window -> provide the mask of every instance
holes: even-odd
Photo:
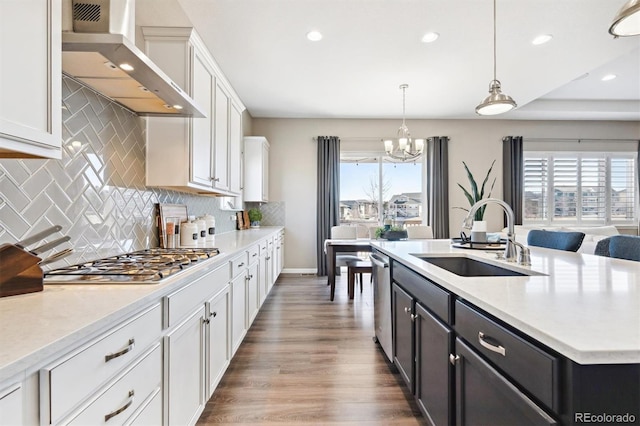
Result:
[[[386,219],[390,219],[394,225],[403,226],[407,224],[421,224],[423,219],[423,197],[422,193],[423,159],[407,162],[397,162],[383,156],[379,153],[370,154],[370,156],[349,152],[341,152],[340,182],[340,223],[362,223],[369,226],[376,226]]]
[[[525,223],[602,225],[600,224],[636,224],[638,219],[638,195],[636,154],[629,152],[571,152],[524,152],[524,209],[523,219]]]

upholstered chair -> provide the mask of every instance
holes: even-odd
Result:
[[[540,230],[530,230],[527,236],[527,245],[566,251],[576,252],[580,247],[585,236],[585,234],[581,232],[567,232]]]

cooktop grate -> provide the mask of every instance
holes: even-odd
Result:
[[[178,248],[172,249],[152,248],[134,252],[108,257],[51,270],[44,273],[44,283],[86,284],[105,283],[117,284],[122,283],[156,283],[185,269],[200,261],[208,259],[219,254],[219,250],[215,248]]]

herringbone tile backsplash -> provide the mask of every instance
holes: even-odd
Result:
[[[63,225],[62,235],[70,235],[71,241],[58,248],[74,247],[75,253],[65,261],[71,263],[157,246],[157,232],[154,221],[154,203],[187,204],[189,214],[198,215],[209,213],[217,217],[216,232],[225,232],[235,229],[235,222],[228,220],[232,212],[220,211],[218,198],[195,195],[145,186],[145,121],[92,91],[65,77],[63,83],[63,156],[62,160],[12,159],[0,159],[0,243],[13,243],[35,232],[56,224]],[[46,240],[51,241],[62,234],[54,234]]]

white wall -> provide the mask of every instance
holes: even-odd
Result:
[[[381,138],[394,136],[400,124],[400,120],[312,119],[276,119],[254,118],[252,124],[253,135],[266,136],[270,143],[270,200],[284,202],[286,235],[285,268],[290,269],[316,269],[316,142],[312,139],[317,136],[334,135],[343,138]],[[414,137],[449,136],[449,182],[450,206],[468,207],[468,203],[458,186],[458,182],[468,188],[468,184],[462,161],[467,163],[477,180],[482,179],[492,161],[497,159],[492,176],[498,177],[492,197],[502,198],[502,138],[509,135],[530,138],[587,138],[640,139],[640,122],[546,121],[478,120],[410,120],[406,123]],[[499,206],[489,206],[485,218],[489,223],[489,231],[501,230],[503,217]],[[458,209],[451,209],[450,230],[452,236],[458,235],[465,212]]]

